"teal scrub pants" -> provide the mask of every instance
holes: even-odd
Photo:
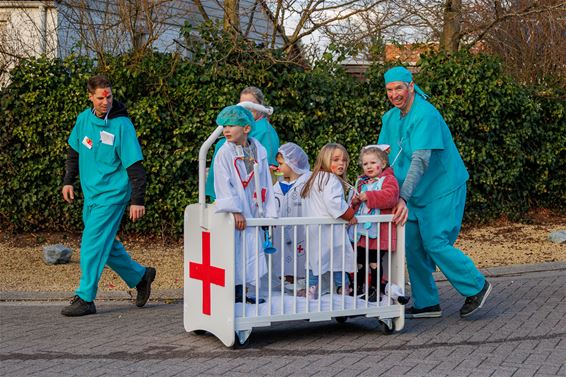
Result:
[[[422,308],[439,304],[438,291],[433,276],[437,265],[455,289],[462,295],[466,297],[476,295],[483,287],[485,279],[475,266],[472,260],[461,251],[453,246],[460,231],[465,204],[466,194],[466,185],[464,184],[455,191],[432,202],[424,207],[412,207],[408,210],[413,211],[411,218],[416,220],[409,220],[406,225],[406,257],[415,308]]]
[[[116,237],[125,209],[125,205],[114,205],[104,206],[92,205],[88,206],[84,205],[83,212],[84,231],[82,237],[80,255],[81,278],[76,294],[82,299],[88,302],[94,301],[97,293],[98,283],[106,264],[123,279],[130,288],[135,287],[141,280],[145,272],[145,267],[132,260],[120,241]]]

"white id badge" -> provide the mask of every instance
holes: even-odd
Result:
[[[83,145],[89,149],[92,149],[93,143],[93,141],[87,136],[85,136],[82,142]]]
[[[113,145],[114,143],[114,135],[105,131],[101,131],[100,133],[101,141],[103,144],[109,145]]]

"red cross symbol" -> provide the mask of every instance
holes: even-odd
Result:
[[[203,309],[203,314],[211,315],[211,284],[222,286],[225,286],[225,270],[211,265],[210,262],[210,232],[202,232],[202,264],[191,262],[189,264],[189,277],[202,281],[203,288],[203,301],[202,305]]]
[[[302,245],[298,245],[297,250],[298,254],[302,254],[304,249],[303,249]]]

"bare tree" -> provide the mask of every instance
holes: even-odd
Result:
[[[193,9],[189,0],[46,0],[42,1],[5,1],[0,3],[0,80],[6,81],[8,72],[22,59],[42,55],[52,57],[58,56],[63,57],[73,53],[94,56],[102,67],[106,64],[106,56],[130,52],[136,58],[155,48],[166,50],[175,48],[174,39],[178,38],[180,27]]]
[[[236,33],[240,31],[240,0],[224,0],[224,29],[232,32],[236,32]]]
[[[309,36],[324,34],[337,36],[350,34],[343,31],[361,22],[369,12],[382,13],[377,10],[380,6],[388,12],[390,0],[250,0],[234,0],[220,1],[216,0],[217,4],[223,9],[224,29],[231,28],[245,37],[249,37],[250,31],[254,31],[267,37],[267,47],[272,48],[278,47],[290,52],[304,41]],[[270,29],[262,31],[253,30],[253,21],[261,17],[261,12],[271,24]],[[213,19],[210,9],[205,8],[203,0],[192,0],[204,19]]]
[[[0,4],[0,88],[8,83],[8,72],[22,59],[40,56],[53,57],[57,55],[57,36],[55,30],[57,19],[53,1],[36,2],[32,4],[20,1],[13,1]]]
[[[378,41],[415,42],[437,42],[439,46],[450,53],[463,49],[482,49],[501,57],[511,73],[523,81],[531,82],[550,75],[564,79],[566,63],[566,0],[389,0],[362,14],[358,14],[330,27],[324,28],[324,32],[332,41],[341,41],[354,46],[370,46],[373,41]],[[413,34],[406,34],[407,29]]]
[[[458,52],[461,36],[462,3],[462,0],[446,0],[444,7],[444,13],[443,11],[444,19],[440,42],[440,48],[449,53]]]
[[[521,82],[530,83],[535,83],[551,77],[566,89],[566,0],[542,0],[536,1],[516,0],[511,3],[499,1],[493,8],[483,8],[481,14],[478,10],[477,17],[484,20],[483,24],[470,25],[468,35],[468,47],[481,42],[485,50],[501,58],[507,70]]]
[[[324,27],[324,33],[333,42],[338,44],[359,45],[367,45],[369,40],[380,40],[384,38],[388,38],[393,39],[393,34],[399,39],[403,39],[403,35],[405,31],[404,27],[411,25],[410,15],[390,1],[384,1],[369,10],[359,13],[340,22]]]
[[[190,12],[185,0],[178,0],[61,0],[60,13],[64,21],[60,26],[69,46],[83,53],[95,54],[101,64],[105,64],[105,54],[115,55],[129,51],[135,56],[142,56],[159,42],[165,34],[171,33],[177,36],[179,27]],[[173,46],[173,42],[171,37],[170,46],[160,46],[161,49]]]

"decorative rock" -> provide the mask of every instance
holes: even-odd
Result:
[[[71,258],[72,253],[71,249],[61,244],[54,245],[48,245],[43,248],[44,256],[44,262],[47,264],[64,264],[69,262]]]
[[[561,244],[566,243],[566,230],[561,230],[553,232],[549,235],[549,240],[555,243]]]

